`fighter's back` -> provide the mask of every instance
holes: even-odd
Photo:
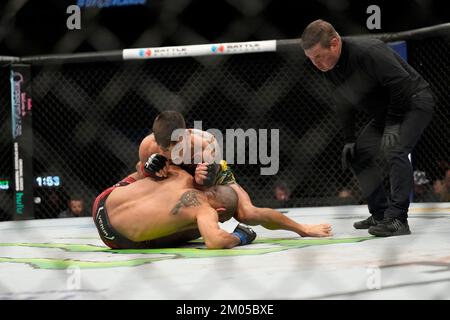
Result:
[[[106,201],[106,207],[111,225],[119,232],[131,240],[136,241],[140,241],[149,240],[167,235],[180,230],[192,228],[195,224],[195,217],[180,210],[174,215],[176,205],[184,193],[193,189],[193,177],[183,170],[175,166],[170,166],[168,178],[160,181],[155,181],[150,178],[145,178],[123,187],[116,188],[110,195]]]

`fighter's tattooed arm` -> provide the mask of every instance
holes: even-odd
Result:
[[[180,210],[184,207],[191,207],[200,206],[200,202],[197,197],[200,193],[199,191],[193,190],[192,190],[184,192],[175,206],[171,211],[171,214],[175,214],[174,215],[178,214]]]

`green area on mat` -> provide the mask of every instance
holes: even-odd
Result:
[[[57,249],[61,249],[68,252],[74,252],[79,253],[92,252],[122,254],[156,254],[160,256],[152,257],[135,258],[126,260],[110,261],[111,255],[106,256],[98,255],[99,258],[109,259],[108,260],[98,261],[84,261],[70,258],[66,259],[46,258],[22,258],[0,257],[0,263],[23,263],[39,269],[65,269],[69,267],[77,267],[83,269],[130,267],[138,266],[164,260],[186,258],[205,258],[256,255],[264,254],[297,248],[313,246],[361,242],[367,240],[375,238],[373,237],[357,237],[353,238],[331,239],[290,239],[280,238],[260,239],[254,242],[255,245],[243,247],[236,247],[232,249],[210,250],[205,248],[191,247],[187,247],[156,249],[126,249],[118,250],[87,244],[40,243],[0,243],[0,247],[27,247]],[[203,242],[192,242],[190,246],[201,244],[203,247]],[[265,245],[269,245],[266,247],[260,247]]]

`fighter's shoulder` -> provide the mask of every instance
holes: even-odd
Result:
[[[150,134],[145,137],[144,138],[141,142],[141,144],[156,143],[155,137],[153,133]]]
[[[153,134],[150,134],[144,138],[141,142],[139,146],[139,156],[141,160],[142,161],[147,158],[153,153],[159,152],[159,148],[156,142],[155,138]]]
[[[156,148],[158,146],[153,133],[148,135],[141,141],[140,146],[141,149]]]
[[[200,129],[196,129],[190,128],[192,129],[188,129],[191,134],[192,140],[195,140],[200,139],[203,141],[211,142],[215,139],[214,135],[206,131],[198,130]]]
[[[180,199],[193,205],[196,204],[201,205],[199,204],[206,202],[207,204],[207,198],[203,191],[193,188],[186,188],[188,189],[183,189],[181,193],[180,194]]]
[[[214,136],[210,133],[209,132],[194,128],[189,128],[191,129],[188,129],[191,134],[196,136],[209,137]]]
[[[172,209],[172,213],[175,214],[182,211],[180,210],[187,211],[185,210],[195,213],[199,213],[198,209],[203,208],[210,206],[204,193],[198,190],[194,189],[183,189],[180,193],[178,200],[174,208]]]

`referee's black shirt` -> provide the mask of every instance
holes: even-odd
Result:
[[[336,106],[336,110],[343,129],[346,142],[355,141],[354,108],[361,108],[379,123],[392,124],[399,123],[410,107],[410,99],[413,94],[430,86],[421,76],[421,75],[402,59],[399,55],[379,39],[347,39],[343,38],[340,58],[333,69],[323,73],[331,85],[333,99]]]

